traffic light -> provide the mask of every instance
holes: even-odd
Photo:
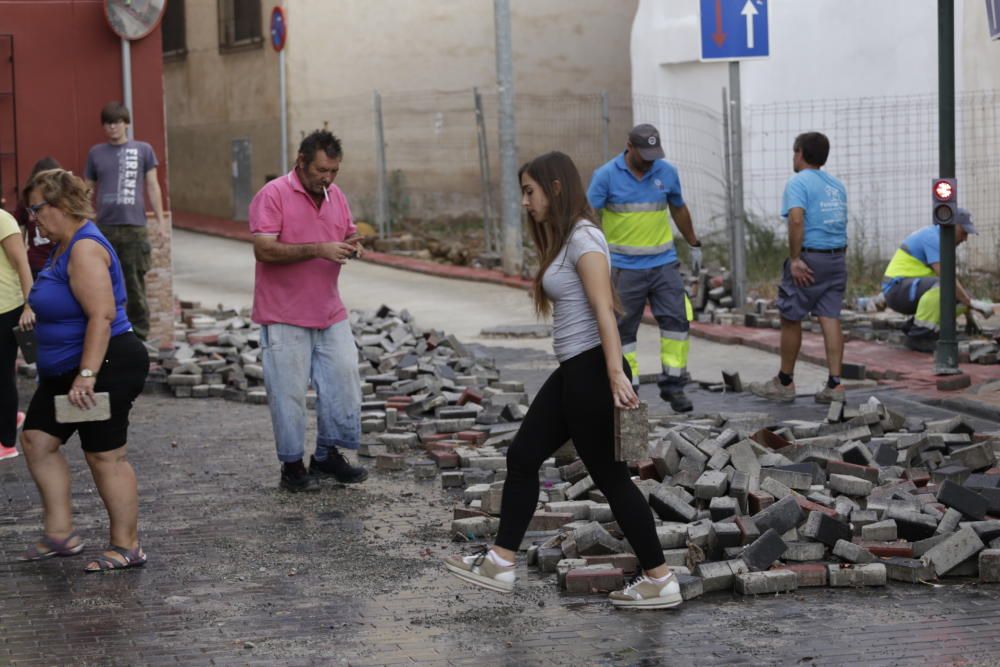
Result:
[[[957,210],[957,185],[955,179],[947,178],[942,178],[933,180],[932,195],[932,213],[933,223],[939,225],[955,225]]]

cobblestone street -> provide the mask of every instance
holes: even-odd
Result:
[[[83,574],[84,556],[29,564],[14,560],[41,530],[38,497],[22,457],[0,464],[0,665],[342,665],[421,664],[462,665],[719,665],[743,664],[1000,665],[1000,587],[953,579],[941,587],[898,584],[859,591],[824,589],[750,599],[715,592],[668,612],[616,613],[602,596],[562,596],[555,585],[520,566],[518,591],[509,597],[468,587],[444,575],[438,559],[456,548],[447,531],[455,499],[435,481],[415,482],[408,473],[374,473],[362,487],[342,488],[328,483],[319,494],[291,496],[279,491],[267,407],[213,399],[189,400],[143,395],[133,412],[131,457],[140,479],[142,540],[151,560],[145,569],[108,575]],[[75,437],[67,448],[73,471],[76,523],[88,543],[85,555],[97,553],[106,539],[106,519]],[[551,360],[499,353],[505,377],[524,380],[533,391]],[[723,409],[721,398],[698,392],[698,409]],[[761,410],[760,402],[729,397],[726,409]]]

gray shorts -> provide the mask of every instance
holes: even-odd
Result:
[[[801,287],[795,284],[790,271],[790,260],[786,259],[783,268],[782,277],[776,302],[782,318],[792,321],[801,321],[808,314],[819,317],[839,318],[847,282],[846,254],[842,252],[838,253],[818,253],[803,251],[800,258],[813,270],[814,283],[807,287]]]

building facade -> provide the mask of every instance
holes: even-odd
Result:
[[[52,0],[45,2],[0,0],[0,183],[7,210],[14,211],[19,192],[37,159],[50,155],[74,173],[83,174],[89,148],[106,140],[100,120],[100,109],[109,101],[123,99],[122,50],[120,40],[106,24],[103,0]],[[158,28],[145,38],[131,43],[133,107],[131,111],[136,138],[151,144],[160,162],[158,172],[166,210],[170,209],[169,168],[165,130],[161,42]],[[153,248],[153,268],[147,275],[147,289],[151,312],[150,341],[157,340],[162,346],[172,346],[173,312],[169,217],[165,230],[151,222],[150,237]]]
[[[480,90],[495,188],[498,182],[495,43],[492,2],[481,0],[440,0],[421,4],[391,0],[283,0],[171,0],[175,12],[183,11],[183,40],[168,37],[169,42],[185,44],[168,52],[164,66],[168,133],[175,159],[171,166],[177,209],[245,220],[247,199],[270,177],[290,167],[300,138],[315,128],[327,127],[344,140],[345,162],[339,181],[362,216],[370,211],[375,174],[374,90],[381,94],[387,169],[411,217],[478,213],[481,185],[473,88]],[[603,159],[602,131],[613,137],[612,152],[619,147],[631,120],[630,95],[629,36],[637,0],[512,0],[515,92],[517,96],[519,153],[522,159],[540,151],[560,148],[574,155],[587,173]],[[279,4],[287,16],[286,66],[289,155],[280,155],[279,58],[268,42],[270,13]],[[610,121],[603,123],[601,92],[607,93]]]

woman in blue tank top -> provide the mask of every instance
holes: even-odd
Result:
[[[36,315],[39,385],[29,407],[21,439],[26,459],[44,502],[44,534],[38,543],[28,548],[21,560],[32,560],[80,554],[85,544],[72,525],[69,464],[59,448],[75,433],[79,433],[81,445],[110,519],[110,547],[87,564],[87,572],[100,572],[144,565],[147,557],[140,547],[137,532],[138,502],[136,476],[126,457],[128,418],[134,400],[143,390],[149,362],[145,347],[133,332],[125,311],[126,296],[121,267],[114,250],[92,221],[91,190],[83,180],[62,168],[39,172],[28,185],[28,209],[40,232],[53,243],[53,251],[30,292],[29,302]],[[83,411],[97,409],[96,393],[108,392],[111,412],[99,420],[65,423],[56,420],[55,396],[66,395],[70,404]]]

